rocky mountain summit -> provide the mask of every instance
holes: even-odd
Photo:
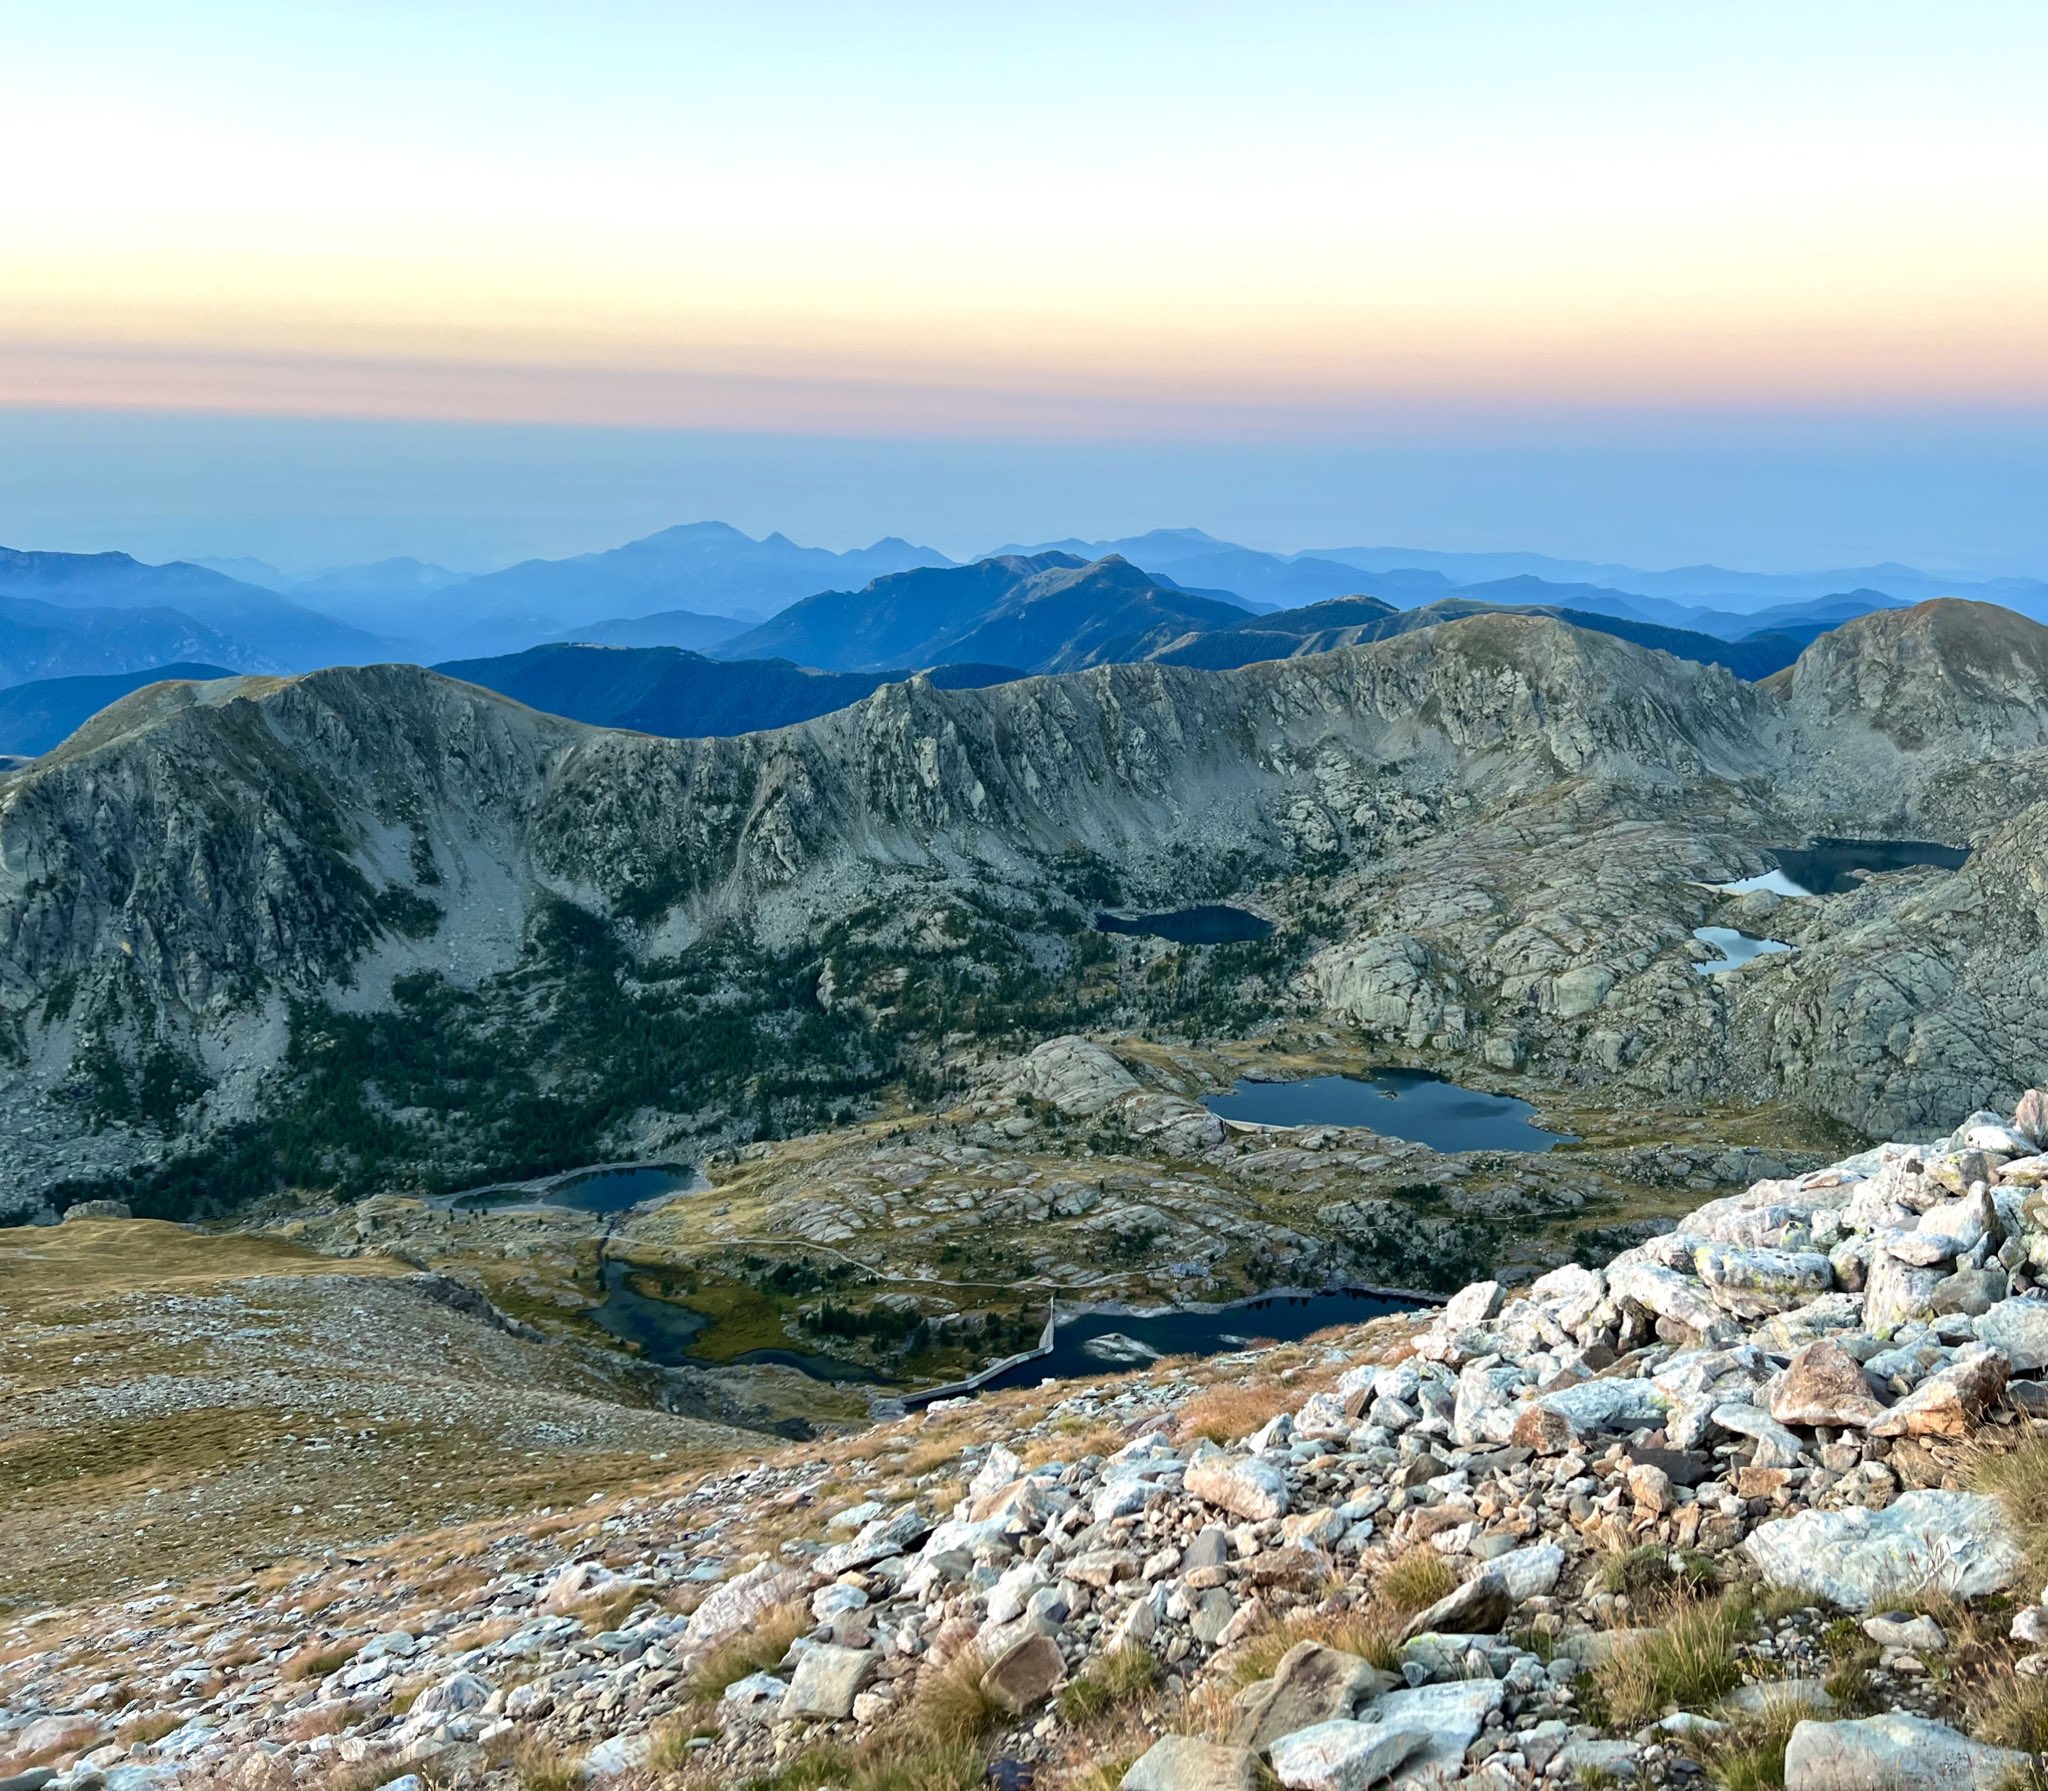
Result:
[[[120,1605],[25,1611],[0,1626],[0,1782],[57,1788],[635,1785],[958,1789],[989,1784],[1180,1791],[1612,1783],[1879,1790],[2027,1783],[2048,1740],[2048,1382],[2048,1093],[2030,1091],[2012,1114],[1974,1113],[1942,1139],[1894,1142],[1714,1201],[1601,1265],[1468,1286],[1439,1308],[1286,1347],[933,1407],[834,1443],[794,1445],[530,1520],[421,1531],[231,1585],[162,1585]]]

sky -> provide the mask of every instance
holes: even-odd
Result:
[[[1987,3],[1509,2],[924,5],[917,0],[753,0],[753,4],[185,0],[0,0],[8,92],[0,133],[0,538],[11,545],[257,555],[304,565],[403,551],[474,566],[590,547],[700,515],[840,546],[899,532],[959,554],[1010,539],[1193,524],[1270,548],[1388,542],[1766,566],[1904,559],[1981,571],[2048,571],[2048,240],[2047,8]]]

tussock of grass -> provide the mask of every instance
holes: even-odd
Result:
[[[280,1669],[281,1677],[289,1682],[325,1678],[353,1660],[364,1644],[359,1642],[315,1644],[300,1650],[285,1661]]]
[[[150,1745],[184,1726],[187,1719],[184,1715],[166,1711],[133,1719],[121,1725],[116,1734],[116,1739],[127,1748]]]
[[[1449,1594],[1459,1584],[1457,1572],[1439,1552],[1425,1544],[1408,1549],[1388,1563],[1372,1581],[1372,1591],[1379,1600],[1391,1608],[1408,1614],[1423,1610]]]
[[[1597,1582],[1600,1590],[1610,1594],[1627,1594],[1632,1604],[1653,1610],[1696,1597],[1717,1587],[1720,1573],[1712,1559],[1700,1554],[1674,1552],[1654,1545],[1642,1545],[1613,1553],[1601,1566]]]
[[[635,1587],[625,1587],[578,1603],[564,1613],[580,1622],[594,1634],[617,1628],[647,1597],[642,1590]]]
[[[2010,1449],[1979,1448],[1971,1464],[1970,1480],[1975,1490],[1998,1499],[2026,1555],[2029,1591],[2037,1593],[2048,1583],[2048,1438],[2034,1434]]]
[[[646,1765],[657,1775],[684,1774],[698,1763],[698,1751],[691,1746],[692,1741],[717,1733],[711,1726],[684,1719],[668,1723],[654,1732]]]
[[[1116,1426],[1098,1421],[1075,1418],[1064,1418],[1054,1423],[1053,1434],[1034,1440],[1024,1449],[1021,1458],[1027,1470],[1052,1462],[1076,1462],[1092,1456],[1105,1458],[1124,1444],[1124,1433]]]
[[[679,1791],[821,1791],[830,1786],[836,1791],[981,1791],[987,1761],[981,1750],[965,1745],[926,1747],[887,1747],[879,1740],[855,1751],[831,1746],[812,1750],[770,1773],[735,1783],[728,1770],[701,1766],[680,1781]]]
[[[578,1762],[563,1750],[528,1737],[518,1741],[499,1762],[510,1771],[520,1791],[582,1791],[585,1782]]]
[[[2048,1682],[2014,1672],[2008,1659],[1984,1674],[1972,1685],[1968,1701],[1971,1731],[1981,1740],[2035,1754],[2048,1752]]]
[[[1733,1597],[1677,1608],[1662,1628],[1622,1645],[1595,1667],[1590,1677],[1591,1700],[1607,1723],[1628,1730],[1661,1718],[1667,1708],[1696,1709],[1725,1695],[1741,1681],[1734,1651],[1737,1639],[1748,1620],[1748,1607]]]
[[[935,1753],[973,1744],[1000,1726],[1007,1713],[980,1683],[990,1663],[980,1650],[971,1648],[942,1666],[927,1669],[920,1677],[901,1727]]]
[[[1732,1722],[1718,1735],[1701,1737],[1696,1753],[1711,1782],[1723,1791],[1783,1791],[1785,1781],[1784,1754],[1793,1729],[1812,1712],[1788,1698],[1769,1701],[1761,1713]]]
[[[1058,1703],[1060,1714],[1071,1722],[1091,1722],[1143,1696],[1159,1683],[1163,1670],[1158,1657],[1142,1647],[1126,1646],[1107,1654],[1063,1688]]]
[[[1398,1670],[1399,1637],[1405,1615],[1382,1604],[1368,1604],[1358,1609],[1335,1611],[1296,1610],[1255,1632],[1236,1648],[1230,1660],[1228,1677],[1233,1690],[1271,1676],[1283,1656],[1298,1643],[1311,1640],[1340,1653],[1355,1655],[1384,1670]]]
[[[768,1671],[780,1664],[794,1641],[814,1628],[808,1607],[793,1600],[767,1611],[754,1624],[711,1650],[692,1672],[686,1687],[691,1698],[706,1705],[716,1701],[728,1687],[754,1673]]]

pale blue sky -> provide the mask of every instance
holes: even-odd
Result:
[[[0,542],[323,558],[402,549],[482,561],[600,544],[620,532],[705,513],[836,542],[901,531],[955,550],[990,539],[1192,522],[1275,545],[1370,539],[1763,564],[1890,556],[2048,568],[2048,523],[2026,502],[2048,444],[2047,9],[2037,4],[1759,3],[1037,4],[254,4],[0,0],[0,164],[34,173],[0,187]]]

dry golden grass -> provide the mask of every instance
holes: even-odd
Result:
[[[768,1611],[746,1629],[709,1651],[692,1673],[686,1685],[690,1698],[707,1705],[719,1698],[728,1687],[751,1674],[770,1670],[782,1661],[792,1643],[814,1627],[807,1605],[793,1600]]]
[[[1789,1698],[1768,1699],[1762,1712],[1731,1721],[1719,1733],[1701,1737],[1694,1753],[1718,1791],[1784,1791],[1784,1751],[1794,1728],[1811,1714],[1811,1709]]]
[[[908,1478],[917,1479],[957,1462],[961,1444],[957,1440],[939,1439],[925,1442],[907,1452],[900,1465],[900,1472]]]
[[[1146,1648],[1127,1645],[1101,1657],[1064,1687],[1058,1699],[1059,1714],[1071,1724],[1093,1723],[1138,1701],[1158,1685],[1164,1670],[1158,1657]]]
[[[2028,1567],[2027,1591],[2037,1595],[2048,1582],[2048,1437],[2034,1432],[2010,1448],[1999,1448],[1987,1440],[1976,1445],[1968,1459],[1968,1478],[1974,1489],[1998,1499],[2024,1551]]]
[[[1220,1384],[1195,1395],[1177,1413],[1173,1435],[1184,1444],[1202,1438],[1223,1446],[1250,1436],[1281,1411],[1294,1409],[1302,1396],[1290,1388],[1267,1382],[1247,1384]]]
[[[293,1713],[286,1721],[281,1732],[283,1738],[292,1741],[306,1741],[337,1733],[348,1724],[351,1714],[350,1705],[336,1702]]]
[[[324,1678],[348,1664],[364,1645],[363,1641],[314,1643],[289,1656],[281,1666],[279,1675],[288,1682]]]
[[[1001,1723],[1007,1713],[981,1686],[989,1662],[980,1649],[971,1648],[942,1665],[926,1668],[919,1676],[899,1728],[928,1749],[942,1752],[977,1742]]]
[[[93,1302],[146,1288],[153,1291],[192,1290],[256,1276],[332,1275],[341,1272],[360,1277],[401,1275],[411,1272],[406,1264],[365,1257],[343,1264],[298,1245],[257,1235],[199,1233],[167,1221],[76,1221],[62,1226],[0,1228],[0,1286],[5,1288],[4,1311],[11,1322],[58,1323]]]
[[[1221,1683],[1231,1692],[1270,1676],[1283,1656],[1300,1642],[1312,1641],[1339,1652],[1358,1656],[1383,1669],[1394,1671],[1405,1614],[1381,1602],[1372,1601],[1347,1609],[1295,1609],[1262,1626],[1231,1651]]]
[[[1034,1440],[1020,1453],[1023,1464],[1028,1470],[1054,1461],[1073,1462],[1091,1456],[1106,1457],[1122,1447],[1126,1439],[1122,1429],[1109,1423],[1081,1418],[1059,1420],[1046,1436]]]
[[[617,1628],[638,1606],[648,1601],[648,1594],[639,1588],[627,1587],[586,1599],[566,1608],[562,1614],[573,1618],[595,1634]]]
[[[441,1644],[449,1652],[469,1652],[489,1646],[515,1632],[521,1626],[519,1618],[492,1618],[479,1621],[450,1631]]]
[[[163,1711],[132,1719],[118,1727],[115,1739],[130,1749],[151,1744],[185,1726],[186,1715]]]
[[[1371,1578],[1371,1595],[1392,1609],[1408,1615],[1421,1611],[1445,1597],[1459,1585],[1458,1574],[1445,1557],[1427,1544],[1415,1545],[1398,1554]]]
[[[581,1791],[585,1782],[578,1761],[565,1750],[542,1743],[532,1736],[523,1736],[495,1756],[494,1763],[511,1774],[520,1791]]]

